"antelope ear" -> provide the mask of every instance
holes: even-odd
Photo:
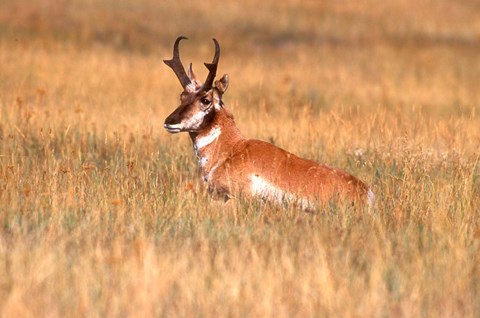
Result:
[[[187,70],[187,74],[190,80],[196,80],[196,76],[193,71],[192,63],[189,63],[188,69]]]
[[[219,80],[215,81],[215,86],[219,91],[222,95],[227,90],[229,83],[229,78],[228,74],[224,74]]]
[[[192,63],[190,63],[187,69],[187,75],[188,77],[194,85],[195,87],[195,91],[199,90],[202,86],[202,84],[197,78],[194,72],[193,71]]]

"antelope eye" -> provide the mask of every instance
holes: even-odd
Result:
[[[206,106],[210,104],[210,102],[207,97],[202,97],[204,98],[200,98],[202,99],[200,100],[203,105]]]

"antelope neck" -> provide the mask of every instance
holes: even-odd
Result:
[[[192,140],[195,153],[199,161],[199,164],[205,181],[208,181],[216,168],[229,156],[235,144],[243,138],[235,124],[233,118],[226,110],[222,109],[216,113],[211,123],[199,132],[191,132],[190,136]]]
[[[233,142],[243,139],[243,137],[236,126],[232,116],[224,109],[216,112],[213,118],[209,124],[199,132],[190,132],[190,136],[192,140],[197,156],[206,151],[211,152],[211,150],[216,149],[224,148]],[[222,149],[224,152],[226,149]]]

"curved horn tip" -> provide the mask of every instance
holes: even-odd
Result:
[[[219,43],[215,38],[211,39],[214,41],[216,49],[220,50],[218,49],[220,49]]]
[[[191,81],[185,71],[180,59],[179,48],[179,42],[183,39],[188,39],[184,36],[179,36],[176,40],[173,47],[173,55],[172,59],[168,60],[164,60],[164,63],[172,69],[182,85],[182,86],[185,90],[190,83],[191,85]]]
[[[220,55],[220,46],[218,42],[214,37],[213,40],[215,44],[215,54],[213,59],[212,64],[218,64],[218,62]]]
[[[184,36],[180,36],[175,40],[174,47],[174,52],[176,48],[178,48],[180,41],[186,39],[184,40],[188,40],[188,38]]]

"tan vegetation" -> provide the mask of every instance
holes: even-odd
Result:
[[[1,0],[0,16],[0,312],[3,317],[55,316],[335,316],[476,317],[480,312],[480,114],[480,8],[477,1],[298,1],[228,2],[103,0],[95,1]],[[223,50],[218,74],[230,73],[230,88],[224,98],[244,135],[270,141],[297,154],[347,170],[373,186],[378,204],[373,212],[336,207],[310,215],[290,207],[277,207],[239,199],[226,205],[212,200],[198,181],[194,156],[187,135],[170,135],[162,129],[163,119],[177,104],[181,86],[161,59],[170,58],[172,41],[182,33],[192,39],[182,44],[183,61],[192,61],[201,78],[206,72],[201,63],[211,59],[213,35],[220,41]]]

